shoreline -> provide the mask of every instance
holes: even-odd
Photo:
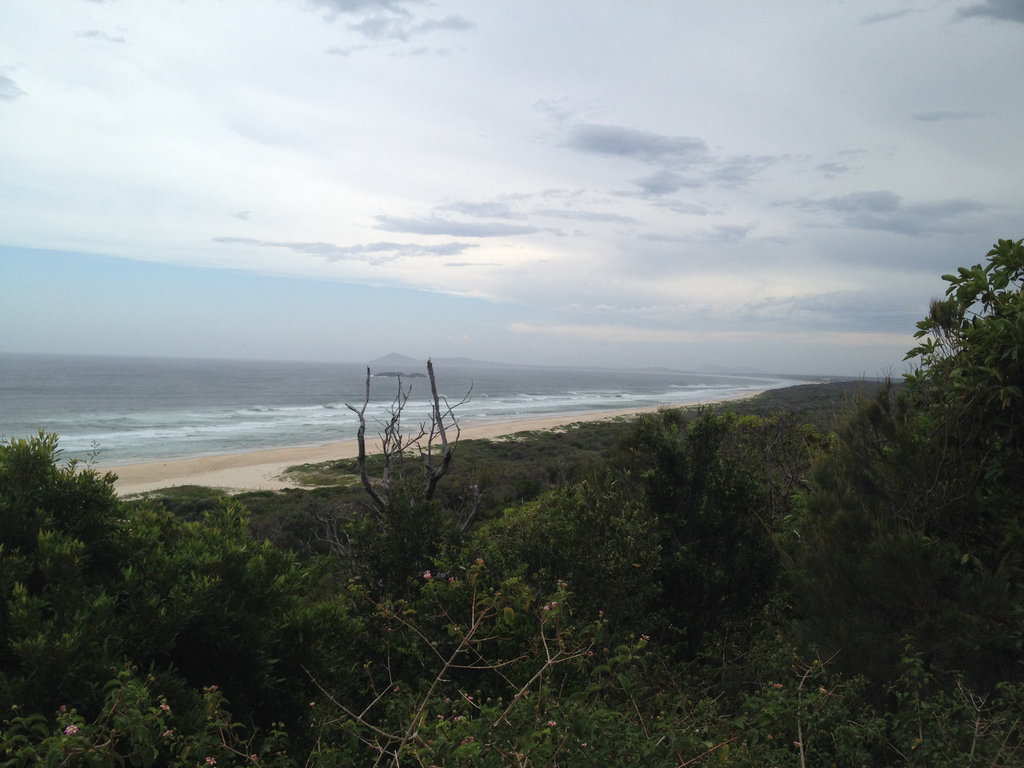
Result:
[[[305,487],[298,483],[281,479],[282,475],[289,467],[357,457],[357,441],[352,439],[321,444],[268,449],[241,453],[214,455],[131,464],[92,467],[100,473],[111,472],[116,475],[115,488],[120,496],[131,496],[184,485],[206,486],[230,493]],[[503,438],[520,432],[557,429],[571,424],[632,417],[665,409],[691,408],[717,403],[747,399],[757,396],[766,390],[756,390],[727,398],[705,402],[557,415],[510,420],[470,423],[461,427],[460,440]],[[379,452],[379,439],[375,438],[367,442],[367,453]]]

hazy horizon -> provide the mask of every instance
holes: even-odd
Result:
[[[695,370],[708,366],[795,374],[873,377],[902,374],[917,322],[946,287],[941,275],[980,261],[996,239],[1024,237],[1024,145],[1018,133],[1024,114],[1024,4],[995,0],[943,0],[927,5],[889,0],[855,3],[651,2],[603,5],[575,0],[487,4],[458,0],[350,0],[70,2],[60,6],[16,0],[0,7],[0,285],[0,351],[256,360],[360,361],[391,351],[532,365]]]

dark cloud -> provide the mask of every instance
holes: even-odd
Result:
[[[496,237],[512,235],[532,234],[539,231],[536,227],[501,223],[485,223],[461,222],[435,217],[424,219],[404,218],[381,215],[376,217],[379,229],[387,231],[426,235],[447,235],[459,237]]]
[[[986,17],[994,19],[1024,23],[1024,3],[1019,0],[985,0],[984,2],[958,8],[955,15],[959,18]]]
[[[14,100],[24,95],[24,91],[18,87],[14,80],[4,75],[0,75],[0,99],[5,100]]]
[[[244,221],[249,221],[251,216],[251,211],[247,210],[239,211],[232,214],[234,217]]]
[[[123,44],[128,42],[123,36],[117,35],[111,35],[100,30],[93,29],[77,33],[77,36],[99,42],[108,43]]]
[[[701,139],[693,137],[671,137],[617,126],[590,124],[579,124],[572,129],[566,143],[570,147],[579,151],[611,156],[633,158],[643,162],[673,167],[695,163],[704,160],[708,150],[706,143]]]
[[[959,120],[973,118],[978,116],[976,112],[949,110],[936,110],[930,111],[917,112],[911,115],[913,120],[925,122],[934,122],[952,120]]]
[[[713,156],[705,141],[697,137],[669,136],[617,126],[589,124],[578,124],[570,129],[564,144],[577,151],[613,157],[627,158],[658,167],[653,173],[631,180],[641,191],[615,193],[625,196],[643,196],[656,197],[674,194],[682,189],[695,189],[711,184],[722,186],[737,186],[749,183],[754,177],[769,166],[787,158],[760,155]]]
[[[427,256],[449,256],[462,254],[469,249],[478,247],[474,244],[454,242],[432,245],[385,242],[379,242],[347,246],[340,246],[332,243],[316,242],[263,241],[251,238],[235,237],[217,237],[212,240],[222,244],[242,244],[287,249],[297,253],[320,257],[332,262],[348,260],[361,261],[373,264],[385,263],[403,258]]]
[[[885,231],[912,236],[921,236],[936,232],[954,232],[963,229],[964,218],[971,214],[986,210],[987,206],[977,201],[960,198],[922,203],[905,204],[900,196],[890,191],[871,191],[818,200],[806,198],[779,204],[801,209],[835,214],[848,226],[859,229]]]

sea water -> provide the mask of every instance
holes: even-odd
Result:
[[[359,419],[346,405],[362,406],[366,392],[366,365],[346,363],[314,363],[121,357],[0,354],[0,437],[7,440],[35,435],[41,430],[59,434],[63,458],[79,458],[102,466],[322,443],[355,439]],[[434,366],[440,395],[453,407],[460,424],[514,420],[555,415],[710,402],[758,390],[791,385],[792,378],[692,373],[658,370],[618,370],[504,366],[439,360]],[[375,434],[392,407],[400,385],[409,393],[403,417],[408,430],[431,418],[430,386],[423,366],[407,365],[374,371],[366,413],[368,433]]]

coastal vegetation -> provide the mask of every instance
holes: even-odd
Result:
[[[982,263],[945,276],[950,288],[919,324],[913,371],[903,382],[854,382],[793,387],[717,408],[675,410],[492,441],[460,441],[445,474],[426,495],[419,453],[409,457],[372,499],[361,478],[382,476],[385,456],[294,469],[313,489],[224,497],[197,487],[134,501],[117,498],[112,477],[62,461],[55,436],[41,434],[0,444],[0,765],[437,766],[773,765],[1016,766],[1024,762],[1024,318],[1022,241],[1000,240]]]

